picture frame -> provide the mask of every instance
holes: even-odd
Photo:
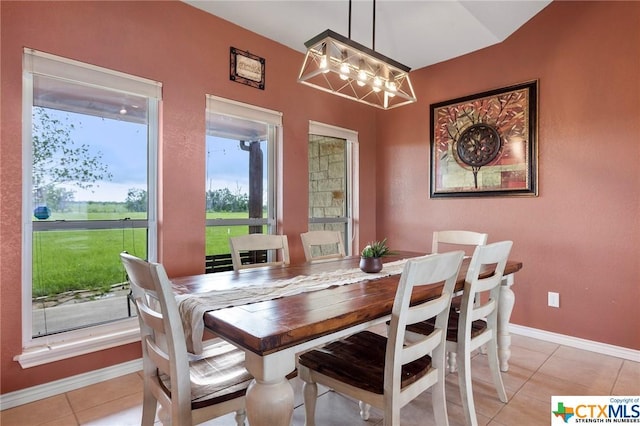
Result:
[[[534,80],[437,103],[430,105],[430,178],[430,198],[532,196],[537,196],[537,111],[538,81]]]
[[[263,90],[265,89],[265,59],[245,51],[232,47],[230,49],[230,80],[256,88]]]

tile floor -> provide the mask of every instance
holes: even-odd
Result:
[[[474,395],[479,424],[493,426],[536,426],[550,424],[551,395],[640,395],[640,362],[634,362],[512,334],[512,352],[509,371],[503,377],[509,398],[509,404],[502,404],[496,396],[490,377],[486,356],[477,353],[473,360]],[[1,426],[60,425],[94,425],[123,426],[140,424],[142,397],[142,379],[140,374],[134,373],[63,394],[0,412]],[[368,423],[360,419],[356,402],[326,390],[317,401],[316,424],[331,426],[382,425],[381,413],[373,409]],[[402,426],[422,426],[434,423],[428,391],[402,410]],[[448,415],[451,426],[464,425],[464,420],[455,373],[447,376]],[[304,417],[300,379],[292,380],[296,396],[296,406],[293,417],[293,426],[304,425]],[[229,415],[206,423],[209,426],[234,426],[233,416]]]

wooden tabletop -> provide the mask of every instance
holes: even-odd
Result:
[[[272,300],[207,312],[204,316],[205,326],[217,334],[260,355],[264,355],[314,339],[333,332],[390,315],[400,275],[387,277],[300,294]],[[197,293],[246,285],[253,285],[298,276],[358,267],[359,257],[347,257],[343,259],[317,263],[308,263],[280,268],[260,268],[241,271],[199,275],[172,279],[175,291],[180,294]],[[434,285],[415,291],[411,300],[420,301],[435,297],[440,294],[441,285]],[[470,259],[465,258],[459,274],[455,290],[462,290]],[[401,259],[423,255],[424,253],[400,252],[394,255],[382,258],[385,263]],[[508,261],[504,275],[515,273],[523,267],[520,261]],[[488,269],[484,275],[490,275],[493,271]]]

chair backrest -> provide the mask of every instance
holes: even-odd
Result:
[[[443,253],[408,260],[404,267],[394,301],[389,329],[385,359],[385,398],[401,398],[397,402],[401,406],[432,385],[433,381],[423,383],[419,380],[410,386],[418,386],[411,391],[403,390],[406,394],[400,392],[402,366],[432,353],[433,368],[441,368],[441,376],[444,380],[444,358],[447,327],[450,303],[459,271],[464,255],[463,251]],[[438,298],[410,306],[411,295],[415,287],[435,284],[445,282],[441,293]],[[430,335],[413,336],[408,340],[406,326],[436,317],[436,327]]]
[[[460,316],[458,330],[458,344],[462,343],[465,338],[461,339],[465,328],[470,329],[472,322],[479,319],[485,319],[489,329],[497,330],[497,316],[500,288],[504,271],[513,243],[512,241],[504,241],[476,247],[467,272],[460,310]],[[489,276],[482,278],[480,276],[493,268],[494,272]],[[482,297],[482,293],[488,293],[488,297]],[[467,337],[472,333],[466,333]]]
[[[191,403],[191,389],[189,364],[184,333],[176,301],[171,288],[171,284],[162,265],[146,261],[122,252],[120,256],[128,276],[137,310],[141,333],[145,386],[150,386],[154,395],[163,407],[170,409],[174,422],[179,419],[176,424],[192,424]],[[169,376],[171,393],[167,392],[166,387],[162,381],[163,375]]]
[[[488,234],[471,231],[461,230],[445,230],[443,231],[437,231],[433,232],[432,247],[431,253],[439,253],[445,251],[449,251],[445,248],[452,248],[456,250],[464,249],[459,246],[474,246],[485,245],[487,242]]]
[[[266,266],[284,266],[290,263],[288,240],[286,235],[256,234],[249,234],[240,236],[230,237],[229,240],[233,265],[235,271],[243,269]],[[252,252],[257,251],[265,251],[275,251],[274,260],[270,261],[268,256],[266,262],[256,263],[242,263],[240,253],[248,251]]]
[[[338,231],[322,230],[316,231],[309,231],[300,235],[305,255],[306,261],[320,260],[344,257],[346,252],[343,241],[342,233]]]

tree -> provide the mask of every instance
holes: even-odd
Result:
[[[236,188],[236,192],[234,195],[227,187],[215,190],[210,190],[206,192],[206,205],[208,211],[225,212],[246,212],[248,208],[248,195],[242,192],[240,188]]]
[[[127,197],[125,201],[126,207],[128,211],[133,212],[147,212],[147,191],[142,189],[134,188],[128,189]]]
[[[82,189],[91,189],[97,181],[110,180],[112,176],[107,165],[102,162],[102,152],[93,154],[88,145],[76,143],[72,138],[72,133],[75,127],[67,114],[64,121],[51,116],[45,108],[33,107],[32,135],[33,163],[32,175],[34,196],[36,202],[46,203],[48,199],[47,193],[58,185],[64,183],[72,185]]]
[[[68,207],[68,205],[74,198],[74,191],[69,190],[64,188],[57,188],[52,185],[48,185],[43,191],[46,195],[46,202],[47,206],[53,210],[61,212],[65,211]]]

